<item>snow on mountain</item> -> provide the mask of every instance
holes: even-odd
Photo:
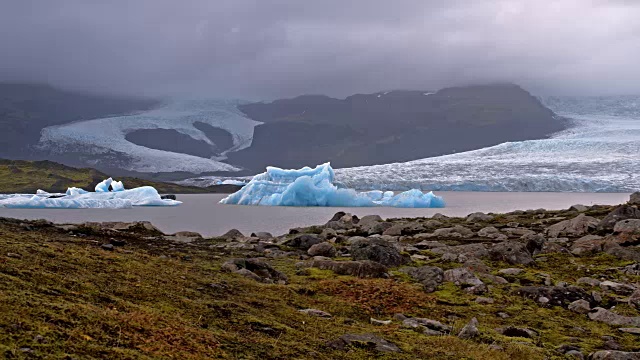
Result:
[[[222,162],[226,153],[240,150],[250,146],[253,138],[254,127],[261,123],[245,117],[237,108],[238,101],[210,100],[173,101],[160,108],[136,114],[82,121],[43,129],[38,147],[58,154],[75,153],[89,154],[90,162],[95,166],[113,166],[139,172],[173,172],[180,171],[196,173],[220,171],[239,171],[237,167]],[[200,130],[193,125],[198,121],[229,132],[233,139],[233,146],[217,158],[206,158],[180,153],[148,148],[128,141],[124,138],[128,133],[142,129],[171,129],[197,140],[212,144],[211,140]]]

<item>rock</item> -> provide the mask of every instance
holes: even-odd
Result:
[[[458,334],[458,337],[462,339],[470,339],[475,337],[479,335],[478,324],[477,318],[474,317],[466,324]]]
[[[565,354],[570,351],[579,351],[581,350],[580,347],[573,345],[567,344],[563,344],[556,348],[556,351],[561,352],[559,353]]]
[[[503,228],[502,231],[508,235],[510,237],[519,237],[535,235],[536,233],[533,231],[529,229],[525,228]]]
[[[583,212],[589,209],[587,206],[579,204],[575,204],[577,205],[572,205],[568,210],[570,211]]]
[[[593,287],[598,286],[600,286],[600,282],[599,280],[587,277],[581,277],[583,278],[579,278],[576,282],[578,284],[583,284],[588,285]]]
[[[236,273],[260,282],[269,283],[277,283],[284,284],[288,281],[286,275],[276,270],[264,261],[253,258],[248,258],[244,259],[239,258],[235,259],[231,259],[222,264],[221,270]]]
[[[310,249],[314,245],[323,242],[317,235],[309,234],[303,234],[285,242],[284,245],[306,251]]]
[[[496,261],[503,261],[514,265],[518,264],[527,265],[534,263],[534,261],[526,245],[520,242],[510,241],[503,242],[493,245],[489,250],[489,259]]]
[[[546,232],[549,237],[570,236],[582,236],[586,234],[590,231],[596,228],[599,222],[596,218],[591,217],[581,214],[570,220],[565,220],[551,226],[546,229]]]
[[[448,270],[444,272],[443,281],[451,282],[458,286],[465,287],[471,287],[485,284],[478,278],[468,269],[463,267],[464,268],[457,268]]]
[[[616,257],[622,260],[624,260],[640,262],[640,248],[633,247],[629,246],[624,247],[620,245],[618,240],[613,239],[609,239],[603,243],[603,251],[608,254]]]
[[[449,217],[445,215],[440,213],[435,213],[431,218],[435,220],[445,220],[449,219]]]
[[[590,312],[591,308],[589,302],[585,300],[580,299],[573,302],[569,304],[568,309],[574,312],[581,314],[585,314]]]
[[[482,229],[478,231],[478,236],[503,241],[503,240],[507,240],[508,237],[500,232],[498,229],[492,226],[487,227],[483,228]]]
[[[330,318],[333,316],[332,315],[326,312],[316,309],[309,308],[307,309],[298,310],[299,312],[312,316],[323,318]]]
[[[255,237],[261,240],[269,240],[273,238],[273,236],[271,233],[267,232],[256,232],[258,233],[253,233],[252,232],[251,237]]]
[[[187,231],[181,231],[183,232],[178,232],[172,235],[167,235],[163,236],[164,240],[173,241],[185,243],[190,243],[194,241],[204,239],[199,233]],[[243,239],[242,237],[237,237],[232,239],[238,240]]]
[[[493,216],[485,214],[481,212],[474,212],[476,213],[469,214],[466,218],[466,222],[488,222],[493,220],[494,218]]]
[[[231,229],[223,235],[220,237],[228,240],[233,240],[240,239],[244,238],[244,236],[239,230],[235,229]]]
[[[638,289],[634,291],[629,298],[629,303],[634,306],[638,309],[640,310],[640,289]]]
[[[623,273],[629,275],[640,275],[640,263],[636,263],[624,267],[621,271]]]
[[[498,271],[498,273],[511,276],[516,276],[524,272],[524,269],[516,268],[505,268],[507,269],[502,269]]]
[[[442,254],[444,260],[450,260],[454,261],[463,262],[473,258],[477,258],[488,257],[489,253],[485,244],[479,243],[481,244],[476,243],[472,244],[464,245],[441,247],[433,248],[430,251],[436,254]]]
[[[484,262],[479,259],[473,258],[470,259],[464,262],[463,266],[467,268],[473,272],[473,273],[488,274],[491,270]]]
[[[640,360],[640,352],[629,352],[606,350],[602,350],[594,353],[590,355],[590,360]]]
[[[323,229],[320,235],[320,238],[327,240],[338,237],[337,236],[337,234],[336,230],[335,230],[327,228]]]
[[[312,267],[324,270],[331,270],[339,275],[347,275],[356,276],[360,278],[380,278],[387,277],[387,268],[383,265],[379,263],[367,260],[363,261],[343,261],[321,260],[314,260],[311,264]]]
[[[110,238],[110,244],[117,247],[121,247],[126,245],[127,243],[125,240],[121,239],[116,239],[112,238],[111,240]]]
[[[11,252],[6,254],[7,257],[17,259],[21,259],[22,257],[22,255],[17,253],[11,253]]]
[[[322,256],[331,258],[336,256],[337,252],[335,247],[331,243],[327,242],[322,242],[317,244],[312,245],[307,252],[311,256]]]
[[[329,342],[327,345],[331,348],[338,350],[347,350],[347,348],[351,346],[359,348],[363,348],[383,352],[400,352],[400,349],[394,344],[380,337],[370,334],[345,334],[336,340]]]
[[[103,250],[112,251],[114,250],[114,245],[110,244],[102,244],[101,247]]]
[[[571,350],[567,352],[566,351],[565,355],[572,358],[582,360],[584,359],[584,356],[580,351],[576,350]]]
[[[496,329],[499,333],[505,336],[512,337],[532,338],[532,339],[537,337],[538,333],[531,329],[525,328],[511,327],[511,326],[506,328],[500,329]]]
[[[628,219],[640,219],[640,210],[635,206],[625,204],[617,207],[600,221],[597,226],[598,230],[612,230],[617,222]]]
[[[476,303],[481,304],[492,304],[494,303],[494,299],[493,298],[481,297],[477,297],[475,300]]]
[[[370,238],[363,240],[358,240],[352,243],[350,249],[351,256],[355,260],[369,260],[377,262],[387,266],[398,266],[408,262],[408,259],[401,255],[400,253],[393,244],[382,239]]]
[[[547,241],[547,240],[543,234],[530,233],[522,236],[520,240],[526,244],[527,249],[531,255],[535,255],[541,253]]]
[[[602,339],[605,340],[602,346],[603,349],[608,350],[613,350],[615,351],[622,350],[622,347],[613,337],[609,336],[602,336]]]
[[[392,320],[380,320],[372,318],[370,318],[370,323],[373,325],[381,326],[388,325],[392,323]]]
[[[425,234],[422,236],[427,237],[451,238],[467,238],[472,237],[474,233],[469,229],[465,227],[460,225],[456,225],[456,226],[448,228],[441,228],[436,230],[430,234]]]
[[[640,335],[640,328],[636,327],[632,328],[619,328],[618,330],[622,332],[631,334],[636,335]]]
[[[437,287],[442,283],[444,277],[444,273],[442,269],[438,267],[432,266],[423,266],[418,268],[412,267],[400,269],[405,272],[415,280],[419,282],[423,285],[426,292],[431,292],[435,291]]]
[[[513,290],[517,294],[536,301],[541,297],[546,297],[549,301],[549,305],[558,306],[568,308],[569,304],[577,300],[585,300],[590,304],[595,304],[593,297],[582,289],[575,286],[562,287],[556,286],[524,286]]]
[[[399,223],[395,224],[384,231],[383,235],[399,236],[402,235],[410,235],[418,233],[425,231],[425,227],[419,223],[415,222],[411,222],[409,223]]]
[[[616,314],[606,309],[598,307],[594,309],[588,315],[591,320],[598,321],[611,325],[618,326],[624,326],[626,325],[640,327],[640,317],[630,317]]]
[[[177,199],[176,195],[172,194],[164,194],[166,195],[161,195],[161,199],[166,200],[175,200]]]
[[[630,199],[628,202],[629,205],[640,205],[640,191],[636,192],[635,192],[630,195]]]
[[[570,252],[574,255],[578,256],[582,256],[591,254],[602,251],[604,241],[602,237],[597,235],[588,235],[578,239],[572,244],[570,248]]]
[[[442,247],[447,247],[447,245],[441,243],[436,241],[429,241],[425,240],[418,243],[414,244],[415,247],[419,249],[430,249]]]
[[[606,291],[610,291],[620,295],[631,295],[636,289],[635,287],[627,284],[625,284],[609,281],[604,281],[600,283],[600,287],[604,290]]]
[[[622,220],[617,222],[614,226],[613,231],[617,233],[633,233],[640,232],[640,219],[625,219],[627,220]]]
[[[408,318],[403,321],[403,326],[409,328],[420,329],[424,331],[427,330],[431,330],[432,332],[427,332],[426,335],[437,335],[433,333],[433,332],[437,332],[438,335],[447,334],[453,331],[453,327],[443,324],[439,321],[423,318]]]

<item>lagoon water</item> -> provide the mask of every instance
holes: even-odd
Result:
[[[378,214],[384,218],[407,217],[429,217],[438,212],[451,216],[463,216],[476,211],[501,213],[511,211],[543,208],[551,210],[565,209],[574,204],[592,205],[597,204],[618,204],[626,202],[629,198],[629,193],[555,193],[533,192],[438,192],[437,195],[443,196],[447,204],[446,208],[421,209],[377,207],[361,208],[315,207],[284,207],[223,205],[218,202],[226,195],[216,194],[192,195],[177,195],[183,204],[176,207],[137,207],[130,209],[12,209],[0,208],[0,217],[9,217],[23,219],[45,219],[58,223],[79,223],[87,221],[149,221],[166,233],[173,233],[179,231],[195,231],[207,236],[221,235],[234,227],[247,235],[258,231],[268,231],[275,235],[287,233],[290,228],[326,223],[336,211],[345,211],[361,216],[372,214]]]

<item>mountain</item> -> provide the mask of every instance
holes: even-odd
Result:
[[[518,86],[510,84],[487,85],[447,88],[436,92],[412,91],[394,91],[382,93],[352,95],[342,100],[319,95],[309,95],[263,103],[254,103],[238,106],[249,118],[265,123],[255,128],[252,146],[229,155],[228,161],[233,164],[258,171],[269,165],[293,167],[330,161],[336,167],[348,167],[405,161],[482,148],[504,142],[543,138],[550,134],[564,129],[565,124],[557,119],[553,112],[542,105],[539,100]]]
[[[33,146],[39,142],[41,130],[45,127],[117,114],[123,114],[150,109],[158,104],[157,100],[88,94],[57,89],[47,85],[35,84],[24,84],[0,83],[0,156],[4,157],[25,159],[37,157]]]

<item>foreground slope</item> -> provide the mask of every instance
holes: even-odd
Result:
[[[248,238],[235,230],[220,238],[204,239],[194,233],[162,234],[149,223],[116,223],[68,225],[0,219],[0,353],[9,358],[122,358],[367,359],[571,359],[594,352],[593,359],[602,359],[613,348],[620,359],[635,359],[626,352],[639,351],[638,336],[618,328],[640,328],[640,263],[640,233],[622,233],[609,213],[640,217],[636,206],[617,207],[576,207],[568,211],[523,211],[499,215],[474,214],[468,218],[402,219],[356,218],[340,213],[325,225],[291,230],[291,234],[278,237],[262,234]]]

